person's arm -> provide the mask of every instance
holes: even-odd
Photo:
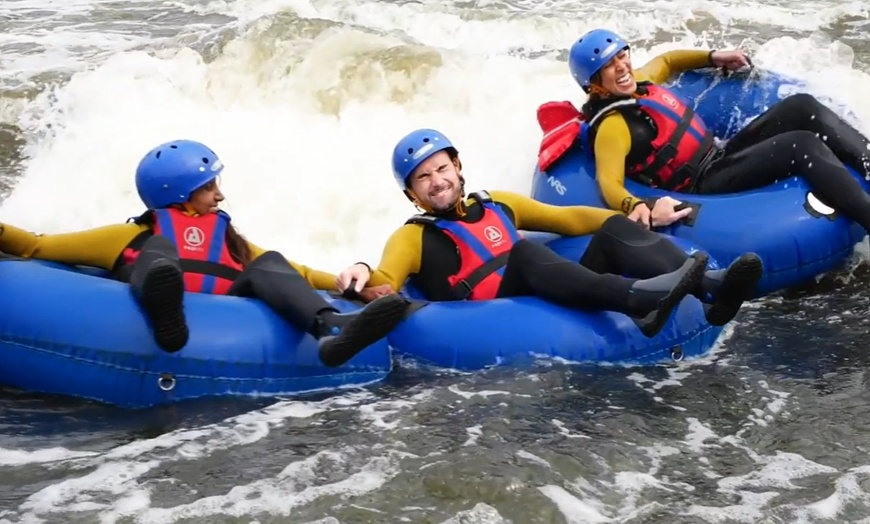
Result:
[[[11,255],[69,264],[95,267],[111,271],[120,255],[136,236],[149,227],[132,223],[125,223],[106,226],[77,232],[43,235],[34,233],[6,224],[0,225],[0,250]]]
[[[659,55],[643,66],[635,70],[635,78],[638,82],[643,81],[648,81],[661,85],[673,76],[689,70],[699,69],[712,66],[711,56],[712,52],[708,50],[676,50]]]
[[[419,272],[422,258],[422,242],[424,227],[420,224],[405,224],[392,234],[385,245],[379,264],[372,272],[368,285],[373,287],[388,284],[396,291],[400,290],[410,276]]]
[[[620,213],[615,211],[587,206],[558,206],[545,204],[526,196],[515,193],[494,191],[490,193],[493,200],[505,204],[513,213],[517,229],[548,232],[569,236],[584,235],[597,231],[607,219]]]
[[[618,210],[627,215],[638,205],[644,201],[632,195],[625,187],[625,171],[626,159],[631,149],[631,135],[624,119],[620,113],[614,113],[603,118],[595,135],[594,152],[596,171],[596,178],[599,188],[606,203],[611,209]]]

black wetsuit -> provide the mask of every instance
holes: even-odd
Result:
[[[631,298],[631,286],[639,279],[646,279],[676,271],[689,259],[682,250],[660,234],[652,232],[619,214],[607,220],[593,236],[585,253],[579,263],[562,257],[541,243],[521,239],[511,249],[497,296],[501,298],[520,296],[537,296],[566,307],[593,310],[608,310],[634,314],[643,313]],[[447,278],[459,272],[460,260],[455,243],[436,227],[424,227],[422,243],[422,256],[419,273],[410,278],[429,300],[458,300]],[[460,218],[454,213],[439,215],[439,218],[473,223],[482,219],[484,208],[478,201],[467,207],[466,215]],[[496,202],[514,224],[514,213],[506,204]],[[648,311],[645,303],[641,308]]]
[[[727,142],[720,157],[709,164],[699,176],[694,191],[700,194],[715,194],[734,193],[763,187],[792,176],[799,175],[806,179],[815,194],[826,203],[870,231],[870,197],[843,164],[866,176],[870,175],[870,151],[867,138],[839,117],[830,109],[808,94],[795,94],[783,100],[758,117]]]

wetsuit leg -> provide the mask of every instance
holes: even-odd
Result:
[[[803,93],[787,97],[759,116],[727,142],[725,148],[726,154],[739,152],[764,140],[791,131],[808,131],[816,134],[840,161],[866,176],[870,175],[870,141],[857,130],[841,118],[836,113],[809,94]]]
[[[587,249],[580,260],[580,264],[597,273],[612,273],[631,276],[635,278],[649,278],[673,271],[682,266],[688,257],[684,251],[664,236],[648,229],[622,215],[615,215],[606,220],[592,238]]]
[[[593,236],[587,249],[579,263],[597,273],[612,273],[638,278],[651,278],[677,270],[689,259],[685,252],[666,237],[620,215],[616,215],[608,219]],[[723,325],[734,318],[743,302],[752,298],[763,271],[762,261],[755,253],[747,253],[737,258],[726,269],[705,271],[704,277],[691,293],[704,302],[706,319],[713,325]]]
[[[185,346],[189,337],[189,333],[183,309],[184,282],[178,254],[172,242],[164,236],[154,235],[144,243],[139,255],[134,262],[129,280],[133,295],[139,303],[151,325],[155,341],[159,347],[168,352],[177,352]]]
[[[280,253],[270,250],[249,263],[233,283],[227,294],[236,296],[260,299],[288,323],[303,331],[319,336],[321,313],[336,311],[320,294],[316,293],[306,280],[294,269]]]
[[[404,316],[408,302],[398,295],[389,295],[373,301],[360,310],[352,313],[341,314],[310,286],[308,282],[294,269],[280,253],[270,250],[251,262],[239,276],[228,291],[230,295],[259,298],[287,322],[297,328],[313,335],[319,342],[321,360],[330,367],[339,366],[370,345],[386,336]]]
[[[640,280],[607,273],[597,273],[577,263],[563,258],[544,245],[521,239],[512,249],[499,291],[498,296],[537,296],[565,307],[588,310],[608,310],[624,313],[632,317],[645,335],[652,336],[659,332],[666,322],[672,310],[677,306],[684,296],[698,286],[706,266],[707,257],[703,252],[692,256],[677,270],[654,278]]]
[[[715,194],[734,193],[759,188],[791,176],[799,175],[806,179],[813,191],[820,199],[870,232],[870,196],[863,189],[860,184],[846,169],[826,144],[811,131],[789,131],[734,152],[728,153],[708,167],[702,175],[696,191],[701,194]]]

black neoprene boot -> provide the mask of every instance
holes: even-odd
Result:
[[[155,343],[164,350],[171,353],[179,351],[188,343],[189,335],[183,308],[184,284],[183,276],[178,255],[172,242],[163,236],[154,235],[145,242],[139,255],[134,263],[130,279],[130,285],[134,295],[142,308],[151,326]]]
[[[319,355],[322,362],[329,367],[336,367],[342,365],[366,348],[386,336],[404,317],[410,303],[398,294],[393,294],[378,298],[359,310],[354,312],[341,314],[331,309],[322,311],[318,316],[314,335],[319,341]]]
[[[704,303],[706,320],[712,325],[717,326],[724,325],[734,318],[744,302],[754,297],[757,285],[763,273],[763,264],[759,256],[754,253],[745,253],[736,259],[725,269],[706,271],[698,287],[693,292]]]
[[[685,296],[698,287],[703,276],[708,260],[708,254],[701,252],[695,252],[678,270],[648,279],[638,280],[633,284],[629,292],[628,305],[632,313],[631,316],[644,335],[651,337],[657,334],[664,326],[673,310]]]

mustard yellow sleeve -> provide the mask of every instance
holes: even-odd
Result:
[[[419,272],[421,263],[422,251],[423,225],[418,224],[405,224],[393,233],[387,241],[377,268],[373,270],[368,285],[373,287],[385,284],[390,284],[394,291],[398,291],[410,276]]]
[[[288,259],[288,262],[314,289],[328,291],[336,290],[335,280],[337,275],[322,271],[313,269],[301,264],[292,261]],[[263,254],[265,250],[249,241],[247,241],[251,254],[253,260]]]
[[[612,209],[619,210],[628,215],[640,200],[629,192],[624,185],[626,160],[631,148],[631,136],[628,126],[620,113],[614,113],[603,118],[595,135],[594,152],[596,171],[596,179],[606,204]]]
[[[635,77],[637,81],[648,81],[658,84],[664,83],[672,76],[689,70],[698,69],[711,66],[710,58],[710,51],[702,50],[678,50],[665,53],[656,57],[646,64],[635,71]]]
[[[46,235],[37,234],[6,224],[0,225],[0,250],[12,255],[75,265],[82,265],[112,270],[119,256],[135,237],[143,231],[147,230],[149,226],[126,223],[106,226],[78,232]]]
[[[494,201],[503,203],[512,210],[517,228],[532,231],[542,231],[571,236],[588,234],[597,231],[607,219],[619,213],[610,210],[586,206],[557,206],[545,204],[520,194],[500,191],[494,191],[490,193]]]

